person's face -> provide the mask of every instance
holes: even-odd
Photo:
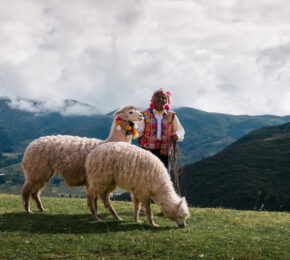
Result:
[[[162,110],[164,106],[167,102],[167,98],[166,94],[162,93],[161,91],[160,93],[156,94],[153,100],[153,101],[155,105],[157,110],[160,111]]]

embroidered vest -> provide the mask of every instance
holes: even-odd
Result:
[[[169,150],[169,138],[172,134],[172,125],[175,114],[176,113],[172,111],[168,111],[166,115],[165,113],[161,121],[161,140],[157,140],[157,135],[158,129],[157,120],[151,108],[146,110],[142,112],[145,122],[145,126],[143,134],[139,139],[139,144],[143,147],[147,149],[159,149],[161,150],[161,154],[170,154],[172,146]]]

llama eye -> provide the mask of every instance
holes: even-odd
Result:
[[[129,114],[133,114],[132,110],[131,112],[130,110]]]

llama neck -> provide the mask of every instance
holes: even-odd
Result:
[[[154,194],[153,197],[155,202],[159,205],[165,204],[169,201],[177,201],[179,200],[179,196],[176,193],[174,189],[172,183],[171,185],[167,184],[162,189],[158,189]]]
[[[132,136],[130,135],[126,135],[126,124],[128,123],[122,120],[122,124],[120,125],[121,129],[119,128],[118,130],[118,126],[113,122],[111,129],[110,135],[109,136],[105,142],[124,142],[131,143],[132,140]]]

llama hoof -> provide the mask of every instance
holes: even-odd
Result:
[[[136,220],[137,223],[142,223],[144,222],[140,220]]]
[[[91,216],[94,218],[92,219],[99,221],[97,222],[102,222],[102,220],[96,215]]]
[[[34,213],[30,210],[28,210],[27,212],[28,214],[32,214]]]
[[[152,226],[157,228],[161,227],[157,224],[153,223]]]
[[[39,211],[44,212],[48,212],[48,210],[46,209],[42,209]]]
[[[123,219],[119,217],[115,220],[119,221],[123,221]]]

